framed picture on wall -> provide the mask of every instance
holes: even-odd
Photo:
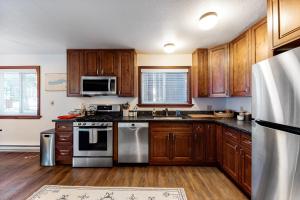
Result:
[[[48,73],[46,74],[45,75],[45,90],[48,91],[66,91],[66,74],[64,73]]]

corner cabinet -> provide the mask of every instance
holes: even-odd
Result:
[[[250,90],[251,84],[251,49],[250,44],[251,46],[250,40],[251,38],[250,31],[246,31],[245,33],[241,35],[230,43],[230,90],[231,96],[251,96],[251,88]]]
[[[299,13],[300,7],[300,0],[268,0],[268,15],[269,33],[269,37],[272,38],[271,44],[273,49],[277,48],[294,41],[300,39],[300,11]]]
[[[228,44],[226,44],[208,50],[208,65],[209,87],[209,96],[212,97],[228,97],[229,95],[229,64],[229,48]]]
[[[76,96],[80,96],[80,86],[81,76],[117,76],[118,80],[118,95],[124,97],[132,97],[136,95],[136,90],[134,85],[136,66],[136,55],[134,50],[124,49],[125,50],[101,49],[68,49],[67,52],[67,96],[71,97]]]

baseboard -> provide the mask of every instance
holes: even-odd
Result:
[[[40,150],[40,146],[38,145],[0,145],[0,152],[39,152]]]

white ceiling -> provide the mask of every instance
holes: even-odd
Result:
[[[67,48],[134,48],[141,53],[163,53],[163,44],[167,42],[174,42],[177,48],[175,53],[190,53],[197,48],[211,47],[231,40],[259,19],[266,15],[266,0],[0,0],[0,54],[29,53],[39,53],[53,54],[64,53]],[[216,11],[219,17],[219,21],[216,27],[208,31],[201,30],[198,26],[197,20],[204,13],[209,11]]]

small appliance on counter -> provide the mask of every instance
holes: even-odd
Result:
[[[94,109],[94,114],[78,118],[73,123],[73,167],[113,167],[113,118],[122,116],[120,105],[93,105]]]

